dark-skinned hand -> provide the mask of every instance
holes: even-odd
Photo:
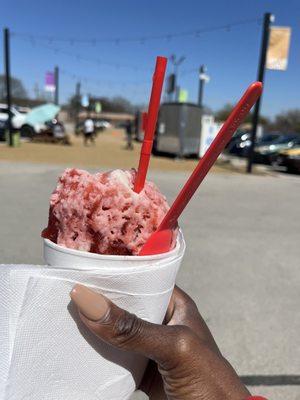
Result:
[[[243,384],[230,364],[222,355],[201,315],[192,299],[179,288],[175,286],[163,326],[147,322],[120,308],[103,296],[81,285],[76,285],[71,292],[71,297],[78,307],[82,321],[93,333],[106,342],[120,349],[138,353],[145,356],[151,360],[148,365],[140,389],[146,393],[151,400],[243,400],[251,395]]]

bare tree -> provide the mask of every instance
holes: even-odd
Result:
[[[11,77],[11,93],[12,99],[17,98],[27,98],[27,94],[26,89],[25,89],[21,80],[17,78],[13,77]],[[5,77],[2,73],[2,75],[0,75],[0,99],[5,100],[6,96],[6,90]]]

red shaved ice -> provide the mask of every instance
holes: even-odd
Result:
[[[91,174],[87,171],[76,169],[66,169],[60,177],[56,188],[52,194],[50,200],[49,220],[47,228],[42,232],[42,236],[62,246],[73,249],[102,254],[129,255],[137,255],[144,244],[152,233],[156,230],[169,208],[166,198],[161,194],[156,185],[151,182],[146,181],[144,189],[138,194],[133,191],[136,170],[115,170],[110,172]],[[176,241],[177,229],[174,233],[173,245]]]

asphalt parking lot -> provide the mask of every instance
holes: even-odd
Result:
[[[209,176],[185,213],[181,221],[187,244],[187,251],[184,262],[178,277],[178,284],[193,297],[214,335],[223,353],[242,376],[248,376],[252,383],[250,390],[255,393],[279,400],[300,400],[300,385],[291,385],[293,375],[300,375],[300,313],[299,309],[300,265],[300,238],[299,215],[300,182],[299,177],[286,175],[266,176],[250,176],[222,173]],[[0,207],[1,213],[0,236],[1,263],[43,263],[40,233],[47,221],[49,195],[62,168],[55,165],[0,162]],[[151,177],[171,201],[186,178],[187,172],[156,172]],[[134,399],[143,399],[143,394],[135,394]],[[278,385],[266,385],[276,381]]]

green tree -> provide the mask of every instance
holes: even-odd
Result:
[[[232,110],[233,106],[232,104],[228,103],[222,107],[222,108],[215,112],[215,119],[218,121],[225,121],[229,115]]]
[[[125,112],[129,113],[133,112],[134,107],[133,106],[131,102],[125,98],[121,97],[115,97],[111,100],[111,104],[115,111],[120,112]]]
[[[21,80],[17,78],[13,77],[12,76],[10,80],[11,86],[11,95],[12,99],[19,98],[27,98],[27,94],[26,89],[25,89]],[[3,75],[0,75],[0,97],[3,101],[6,97],[6,90],[5,75],[1,74]]]
[[[274,129],[272,130],[277,130],[284,133],[295,132],[300,133],[300,109],[292,109],[281,113],[276,116],[274,122],[270,124],[270,128]]]
[[[215,112],[215,119],[218,121],[225,121],[228,117],[234,106],[233,104],[227,103],[219,110]],[[269,120],[266,116],[260,115],[259,120],[260,123],[264,125],[269,125],[270,121]],[[249,123],[252,121],[252,112],[248,114],[244,122]]]
[[[112,98],[91,96],[89,98],[89,104],[88,111],[95,111],[95,102],[100,102],[102,107],[102,112],[128,113],[134,113],[138,109],[140,109],[140,106],[135,106],[128,100],[122,97],[116,97]],[[80,111],[84,109],[83,108],[79,99],[75,96],[70,97],[68,101],[67,107],[69,110],[71,116],[74,117],[76,113],[76,110]]]
[[[91,96],[90,99],[90,105],[91,109],[94,109],[94,106],[95,102],[100,102],[102,106],[102,111],[105,112],[114,112],[127,113],[131,113],[134,111],[134,107],[130,101],[122,97],[106,98],[108,97],[95,97]]]

